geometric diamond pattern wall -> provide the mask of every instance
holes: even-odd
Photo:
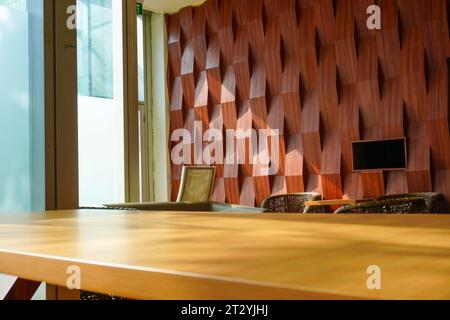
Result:
[[[258,205],[268,196],[274,194],[313,191],[321,192],[327,199],[346,197],[359,198],[386,194],[432,190],[442,192],[450,199],[450,145],[449,122],[449,45],[448,2],[444,0],[210,0],[198,7],[188,8],[167,17],[169,64],[168,84],[170,96],[171,131],[182,127],[194,131],[194,121],[201,121],[204,129],[279,129],[282,135],[280,142],[280,170],[272,176],[258,176],[249,162],[238,165],[219,165],[213,200],[239,204]],[[358,173],[352,171],[351,141],[390,138],[407,137],[408,167],[406,171],[377,171]],[[367,6],[378,4],[382,11],[382,30],[367,30]],[[175,200],[180,182],[181,166],[172,165],[173,196]]]

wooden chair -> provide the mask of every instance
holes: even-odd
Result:
[[[204,203],[209,201],[213,192],[215,179],[216,171],[215,167],[191,167],[185,166],[183,168],[180,188],[177,200],[177,202]]]

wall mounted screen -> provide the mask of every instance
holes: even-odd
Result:
[[[402,138],[400,139],[373,141],[363,141],[353,142],[352,146],[353,156],[353,168],[355,171],[370,170],[387,170],[406,169],[407,165],[406,152],[406,139]]]

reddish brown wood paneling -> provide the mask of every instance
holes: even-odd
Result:
[[[445,193],[450,199],[450,162],[449,99],[448,95],[450,50],[446,0],[208,0],[205,4],[167,17],[171,129],[184,128],[194,132],[194,121],[201,121],[204,130],[217,129],[224,133],[226,129],[278,129],[280,133],[279,147],[270,150],[279,152],[279,170],[268,175],[260,172],[259,166],[251,164],[249,154],[240,163],[219,165],[213,200],[257,206],[268,195],[290,192],[319,191],[327,198],[357,198],[396,193],[434,190]],[[406,171],[356,173],[352,171],[351,143],[358,140],[405,137],[408,145],[408,167]],[[378,3],[382,13],[382,30],[367,30],[367,6]],[[180,166],[174,166],[172,195],[175,199],[179,186]],[[250,138],[234,137],[237,148],[252,148]],[[221,141],[215,159],[222,159],[230,153]]]

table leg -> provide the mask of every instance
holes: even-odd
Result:
[[[4,300],[31,300],[42,283],[33,281],[26,280],[18,278],[13,285],[6,296],[5,296]]]
[[[60,300],[71,301],[80,300],[80,291],[78,290],[71,290],[67,289],[69,288],[52,285],[47,284],[46,292],[47,300]]]

